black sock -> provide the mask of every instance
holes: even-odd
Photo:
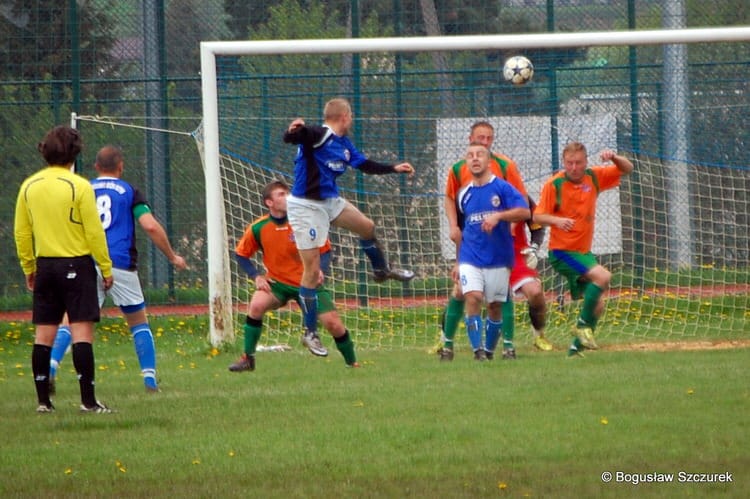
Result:
[[[72,354],[74,366],[78,375],[81,397],[81,403],[87,407],[92,407],[96,405],[96,401],[94,385],[95,363],[92,343],[87,343],[81,342],[72,344]]]
[[[49,383],[50,363],[52,347],[34,343],[32,351],[32,370],[39,404],[50,406],[51,402],[49,396]]]

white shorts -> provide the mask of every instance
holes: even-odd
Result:
[[[462,291],[464,295],[470,292],[475,291],[482,292],[486,303],[504,302],[508,299],[509,285],[509,280],[511,269],[507,267],[482,268],[467,264],[459,264],[459,277]]]
[[[340,197],[321,200],[313,200],[296,197],[290,194],[287,198],[287,218],[293,230],[296,244],[298,249],[304,250],[318,248],[324,246],[328,238],[331,222],[338,217],[347,205],[347,201]]]
[[[137,271],[132,271],[114,268],[112,269],[112,273],[114,281],[112,286],[109,290],[105,291],[101,277],[101,271],[97,266],[97,272],[99,275],[99,284],[98,288],[99,304],[101,309],[107,296],[111,297],[114,305],[119,307],[139,305],[145,302],[140,281]]]

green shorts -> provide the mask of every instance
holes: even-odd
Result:
[[[571,297],[575,300],[580,299],[583,295],[584,289],[589,282],[584,276],[592,268],[599,264],[592,252],[584,253],[571,251],[557,250],[549,250],[549,261],[551,265],[556,271],[567,279]]]
[[[299,287],[289,285],[275,281],[270,283],[271,289],[271,293],[280,301],[282,305],[286,304],[289,300],[295,300],[299,305]],[[327,289],[322,286],[317,287],[318,307],[318,314],[334,311],[335,307],[331,293]]]

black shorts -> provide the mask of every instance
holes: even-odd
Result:
[[[97,322],[101,319],[97,293],[97,274],[92,256],[81,256],[66,258],[38,258],[33,294],[33,308],[32,323],[37,324],[59,324],[62,320],[66,311],[70,322]]]

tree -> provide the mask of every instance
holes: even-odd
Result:
[[[56,79],[70,79],[72,72],[72,31],[68,25],[69,17],[69,3],[49,0],[16,0],[4,3],[0,11],[0,80],[36,80],[47,76]],[[81,78],[106,76],[103,72],[109,72],[115,67],[110,53],[115,41],[113,33],[114,22],[107,13],[114,4],[113,0],[109,0],[98,7],[91,2],[78,2],[78,19],[77,32],[79,37]]]
[[[232,37],[232,33],[227,24],[228,16],[223,11],[220,0],[183,0],[167,2],[165,18],[166,44],[168,48],[167,61],[167,74],[171,77],[180,77],[184,76],[193,77],[193,80],[179,82],[176,86],[176,97],[183,99],[193,99],[193,105],[198,109],[200,102],[196,99],[200,94],[200,42],[204,40],[225,40]],[[227,4],[238,4],[243,2],[227,2]]]

